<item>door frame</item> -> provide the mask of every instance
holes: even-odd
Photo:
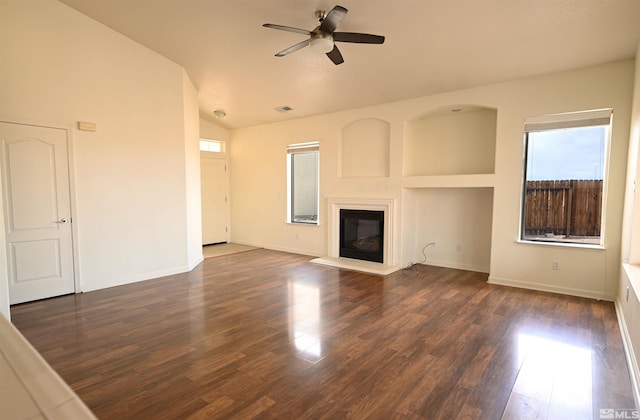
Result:
[[[73,145],[74,145],[74,130],[73,126],[20,118],[4,117],[0,114],[0,122],[20,125],[31,126],[64,130],[66,133],[68,170],[69,180],[70,216],[73,221],[71,224],[71,235],[73,264],[73,273],[74,293],[78,293],[82,292],[81,281],[79,273],[79,259],[78,232],[79,226],[77,214],[76,189],[75,164]],[[0,249],[0,283],[3,283],[2,289],[6,290],[7,296],[7,305],[9,301],[9,277],[6,244],[5,220],[6,216],[4,209],[4,194],[0,194],[0,214],[2,221],[0,228],[0,234],[2,238]],[[2,181],[3,171],[0,171],[0,186]]]
[[[228,160],[228,154],[225,148],[229,146],[226,141],[223,141],[224,147],[223,152],[217,153],[208,152],[204,151],[200,151],[200,166],[202,166],[201,162],[203,158],[212,158],[216,159],[223,160],[226,168],[225,173],[225,180],[224,180],[226,192],[226,204],[225,202],[227,217],[226,224],[227,222],[226,239],[226,243],[230,243],[231,233],[231,213],[230,204],[231,200],[230,183],[230,166]],[[202,137],[200,138],[204,140],[210,140],[206,138]]]

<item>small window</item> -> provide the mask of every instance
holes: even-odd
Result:
[[[318,224],[319,202],[319,142],[309,142],[289,145],[287,149],[287,186],[288,194],[287,201],[288,212],[287,222],[294,223]]]
[[[205,139],[200,139],[200,151],[210,152],[217,153],[224,153],[224,143],[221,141]]]
[[[521,232],[521,240],[602,245],[602,210],[604,206],[604,183],[606,163],[605,159],[610,129],[611,109],[585,112],[553,115],[527,120],[525,127],[525,162]]]

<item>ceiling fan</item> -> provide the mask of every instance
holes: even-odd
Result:
[[[309,36],[309,38],[275,54],[275,56],[280,57],[290,54],[307,46],[316,51],[324,53],[329,57],[334,64],[338,65],[344,62],[343,56],[334,42],[342,42],[372,44],[384,44],[385,36],[361,33],[345,32],[335,32],[338,26],[346,15],[348,10],[341,6],[337,5],[327,13],[321,10],[317,10],[315,14],[321,24],[311,31],[287,26],[267,23],[263,24],[264,27],[303,34]]]

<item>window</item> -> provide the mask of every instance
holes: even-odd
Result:
[[[224,143],[221,141],[205,139],[200,139],[200,151],[210,152],[217,153],[224,153]]]
[[[612,111],[608,109],[567,114],[559,114],[527,119],[525,126],[525,162],[521,232],[521,240],[602,245],[602,216],[607,148]]]
[[[290,223],[297,223],[318,224],[319,200],[319,142],[309,142],[289,145],[287,149],[287,179],[288,195],[287,199],[288,215],[287,221]]]

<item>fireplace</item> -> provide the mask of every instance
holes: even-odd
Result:
[[[398,221],[394,214],[395,198],[327,198],[327,221],[328,228],[327,245],[327,255],[310,260],[315,263],[377,274],[386,275],[396,271],[400,268],[398,248],[399,244],[398,239],[394,234],[397,230]],[[344,241],[341,240],[343,225],[347,228],[349,236],[353,238],[346,248],[355,248],[356,255],[345,255],[343,249]],[[346,214],[350,214],[354,211],[360,220],[357,224],[353,221],[346,223],[341,222],[341,213]],[[376,258],[371,257],[372,249],[379,247]],[[370,233],[376,228],[380,231],[377,240],[375,233]],[[365,252],[365,258],[362,258],[361,252]],[[378,221],[382,214],[382,222]],[[357,246],[352,246],[355,240]],[[354,235],[353,230],[358,231]],[[347,253],[355,251],[351,249]]]
[[[384,261],[383,249],[384,241],[384,211],[347,209],[340,209],[340,241],[339,256],[342,257],[381,263]]]

